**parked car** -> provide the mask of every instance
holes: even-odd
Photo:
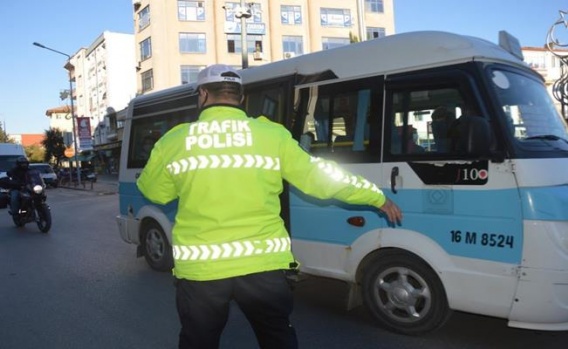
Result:
[[[47,163],[30,163],[30,167],[39,171],[41,175],[46,186],[57,187],[58,185],[58,177],[56,173],[54,171],[51,165]]]

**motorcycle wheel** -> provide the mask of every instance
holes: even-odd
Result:
[[[42,233],[46,233],[50,230],[52,222],[51,214],[49,206],[46,204],[41,204],[36,210],[37,213],[36,222],[39,229]]]
[[[12,217],[13,221],[17,228],[18,227],[23,227],[24,225],[24,223],[21,218],[19,214],[13,214]]]

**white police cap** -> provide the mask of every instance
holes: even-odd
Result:
[[[241,78],[237,71],[233,68],[227,65],[223,64],[215,64],[207,67],[199,72],[198,76],[197,85],[198,87],[202,85],[211,83],[220,82],[232,82],[242,84]]]

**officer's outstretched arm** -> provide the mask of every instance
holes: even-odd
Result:
[[[334,198],[350,204],[359,205],[370,205],[376,207],[386,215],[388,220],[393,224],[401,224],[402,214],[400,208],[385,196],[383,192],[373,183],[360,176],[348,172],[332,161],[314,157],[307,153],[290,137],[287,142],[281,155],[282,172],[285,179],[306,194],[322,199]]]
[[[385,202],[379,209],[381,211],[386,215],[388,220],[393,224],[401,224],[403,216],[401,211],[400,209],[394,202],[387,198]]]

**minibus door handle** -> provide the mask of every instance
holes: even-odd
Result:
[[[391,173],[390,179],[391,185],[391,191],[396,194],[397,193],[396,184],[396,180],[399,174],[399,168],[396,166],[392,168]]]

